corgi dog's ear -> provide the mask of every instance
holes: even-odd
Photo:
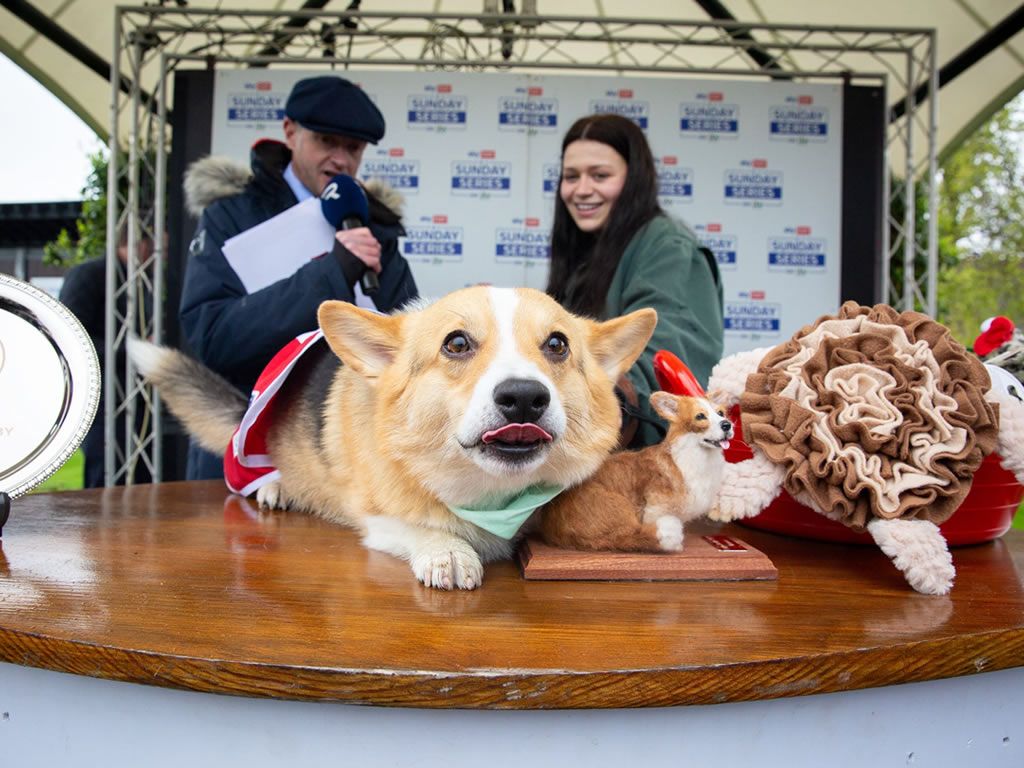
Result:
[[[650,394],[649,401],[651,406],[655,412],[667,421],[671,422],[675,421],[678,416],[681,398],[666,391],[656,391]]]
[[[318,322],[330,347],[345,365],[367,378],[376,378],[395,360],[401,342],[403,319],[401,315],[382,315],[342,301],[324,301],[318,309]]]
[[[649,307],[632,312],[627,315],[602,322],[591,322],[590,348],[598,363],[613,381],[617,381],[619,377],[629,369],[641,354],[654,331],[657,321],[657,312]]]
[[[714,406],[728,409],[733,403],[731,402],[729,393],[723,389],[715,389],[707,392],[705,396]]]

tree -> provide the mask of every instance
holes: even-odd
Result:
[[[966,140],[942,163],[939,211],[940,241],[955,249],[955,258],[942,264],[938,282],[938,319],[950,328],[956,338],[967,346],[971,345],[984,319],[999,314],[1006,315],[1019,326],[1024,325],[1024,131],[1024,97],[1018,96]]]
[[[980,325],[986,318],[998,315],[1006,315],[1018,326],[1024,324],[1024,262],[1020,255],[1008,255],[990,251],[965,257],[957,267],[945,270],[941,274],[939,283],[940,321],[950,328],[955,338],[969,348],[980,331]]]
[[[64,228],[54,240],[44,246],[44,262],[56,266],[69,267],[86,260],[105,256],[107,228],[109,151],[101,150],[89,156],[91,170],[81,191],[83,199],[82,213],[75,223],[75,237]],[[151,207],[155,198],[155,180],[154,151],[148,151],[140,165],[140,177],[139,200],[142,205]],[[119,208],[123,210],[128,192],[128,179],[123,176],[119,181]],[[119,168],[125,169],[128,161],[127,153],[119,152]]]
[[[959,236],[957,243],[963,250],[976,252],[1020,252],[1024,241],[1024,169],[1021,145],[1024,133],[1024,97],[1018,96],[969,137],[942,163],[941,196],[941,222],[944,217],[952,233]]]
[[[81,262],[105,255],[106,245],[108,153],[103,149],[89,156],[91,170],[81,191],[83,199],[81,216],[74,222],[77,237],[73,238],[67,229],[62,229],[55,240],[44,245],[44,262],[56,266],[69,267]]]

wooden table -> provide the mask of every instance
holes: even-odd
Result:
[[[362,548],[353,532],[298,513],[260,514],[251,503],[226,494],[220,481],[34,495],[15,500],[0,548],[0,662],[14,689],[0,685],[0,755],[15,718],[4,692],[65,681],[83,696],[111,690],[115,701],[142,694],[137,686],[113,686],[52,673],[146,685],[147,696],[173,689],[260,699],[340,702],[422,710],[433,708],[517,710],[654,708],[773,700],[981,675],[973,682],[982,696],[1009,696],[1012,704],[1023,704],[1024,608],[1024,532],[1012,531],[999,541],[953,550],[958,579],[949,597],[917,595],[876,548],[803,541],[728,525],[720,529],[766,552],[779,568],[777,582],[525,582],[511,561],[487,565],[483,588],[470,592],[429,590],[415,581],[405,562]],[[1012,734],[992,712],[977,722],[993,724],[996,756],[1024,756],[1024,728]],[[688,711],[727,717],[730,706],[653,710],[647,722]],[[925,684],[916,705],[942,700],[936,684]],[[244,700],[212,697],[221,709]],[[789,706],[836,700],[817,695]],[[918,734],[922,733],[919,715],[906,714]]]

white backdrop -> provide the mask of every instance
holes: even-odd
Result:
[[[359,176],[382,178],[403,194],[407,235],[401,246],[423,295],[431,297],[474,282],[545,287],[548,269],[549,239],[562,135],[578,116],[611,110],[629,116],[645,130],[658,163],[663,208],[689,225],[716,256],[724,279],[726,353],[778,343],[820,315],[837,311],[840,293],[842,86],[703,79],[374,71],[340,73],[361,84],[387,118],[387,133],[380,145],[367,147]],[[280,124],[288,92],[295,81],[320,71],[218,71],[215,83],[212,151],[246,162],[250,145],[259,137],[283,138]]]

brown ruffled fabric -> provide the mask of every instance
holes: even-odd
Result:
[[[917,312],[900,313],[885,304],[869,308],[847,301],[836,316],[825,316],[797,332],[791,340],[772,349],[748,378],[740,403],[745,441],[762,449],[771,461],[786,467],[785,488],[793,497],[805,493],[823,513],[858,531],[873,518],[927,519],[939,525],[951,516],[970,489],[971,481],[983,458],[996,448],[998,417],[984,396],[991,383],[982,363],[955,341],[944,326]]]

